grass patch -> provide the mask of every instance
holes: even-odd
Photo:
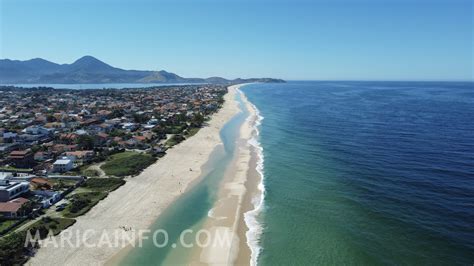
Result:
[[[86,181],[82,186],[89,189],[93,190],[97,192],[108,192],[112,191],[126,183],[123,179],[115,178],[90,178],[86,180]]]
[[[197,127],[192,127],[187,129],[187,133],[185,135],[186,139],[187,138],[194,136],[201,128]]]
[[[49,179],[49,180],[52,184],[55,189],[66,189],[70,187],[72,187],[76,185],[78,181],[77,180],[69,179]]]
[[[188,126],[184,124],[182,125],[169,126],[165,128],[165,133],[168,134],[179,134],[183,132],[186,128]]]
[[[107,175],[112,176],[122,177],[131,175],[135,175],[139,173],[144,169],[156,161],[156,158],[152,157],[151,155],[142,153],[126,151],[112,155],[101,168]]]
[[[4,167],[0,167],[0,171],[12,171],[17,172],[15,171],[24,172],[31,172],[32,170],[33,169],[23,168],[18,168],[10,166],[2,166]]]
[[[17,233],[16,232],[12,233],[0,238],[0,265],[23,265],[27,261],[26,252],[24,245],[26,237],[26,231],[22,231]]]
[[[87,212],[101,200],[107,197],[108,193],[112,191],[125,184],[124,180],[117,178],[88,178],[79,188],[75,190],[75,193],[68,196],[67,198],[70,202],[67,206],[62,212],[62,215],[65,217],[72,218],[80,216]]]
[[[33,236],[38,229],[40,234],[42,238],[46,236],[49,231],[51,230],[54,235],[58,234],[63,230],[74,224],[76,222],[74,219],[64,218],[52,218],[47,216],[42,218],[38,221],[31,225],[27,230],[30,230]]]
[[[25,241],[27,237],[27,231],[29,230],[33,237],[38,233],[41,239],[45,239],[50,230],[55,235],[59,234],[63,230],[76,223],[74,219],[45,217],[32,224],[28,229],[17,232],[12,233],[0,238],[0,265],[24,265],[29,255],[33,249],[31,245],[25,248]]]
[[[4,221],[0,221],[0,232],[2,232],[17,222],[17,220],[2,220]]]
[[[181,135],[173,135],[172,137],[165,142],[165,146],[170,147],[171,147],[178,144],[184,140],[186,139]]]
[[[100,176],[100,175],[99,171],[92,169],[87,169],[82,171],[82,174],[88,177],[96,177]]]
[[[71,202],[67,207],[62,213],[64,217],[72,218],[77,217],[86,213],[101,200],[105,198],[109,194],[106,192],[93,191],[95,192],[89,192],[77,193],[72,195],[68,198]]]

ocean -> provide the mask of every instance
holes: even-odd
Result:
[[[258,265],[472,265],[474,261],[474,83],[450,82],[290,82],[283,84],[251,84],[241,89],[258,109],[263,119],[259,128],[259,139],[264,155],[263,167],[265,194],[262,208],[256,219],[263,230],[257,242],[261,251],[258,257]]]

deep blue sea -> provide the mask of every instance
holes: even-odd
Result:
[[[474,265],[474,83],[434,82],[321,82],[291,82],[284,84],[252,84],[242,89],[264,118],[260,127],[260,139],[264,154],[264,182],[266,191],[263,210],[258,218],[264,229],[260,241],[262,249],[258,262],[263,265]]]

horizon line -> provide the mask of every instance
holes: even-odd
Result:
[[[378,82],[376,81],[385,82],[474,82],[474,76],[470,79],[422,79],[424,78],[416,79],[378,79],[364,78],[348,79],[344,78],[338,79],[330,79],[321,78],[323,79],[313,78],[292,78],[272,77],[269,76],[268,78],[279,79],[286,81],[329,81],[362,82]],[[122,69],[128,71],[151,71],[156,72],[163,71],[177,74],[173,71],[168,69],[168,70],[163,69],[159,70],[148,70],[128,68],[121,67],[109,64],[95,56],[88,54],[78,58],[71,63],[58,63],[54,61],[40,57],[36,57],[28,59],[13,59],[5,57],[0,58],[0,60],[23,61],[27,61],[31,60],[38,59],[44,60],[52,63],[60,65],[71,64],[80,59],[87,57],[91,57],[99,61],[112,67]],[[251,76],[248,77],[224,78],[230,80],[237,79],[242,78],[240,79],[256,78]],[[222,75],[215,74],[206,78],[219,77],[223,77],[228,75]],[[16,83],[19,84],[28,84],[26,83]],[[261,77],[265,78],[266,74]],[[77,84],[83,84],[81,83],[74,83]],[[1,86],[6,84],[0,84]],[[55,83],[49,83],[52,84],[57,84]]]

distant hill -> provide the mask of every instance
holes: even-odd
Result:
[[[279,79],[265,78],[239,79],[231,80],[219,77],[201,78],[185,78],[163,70],[159,71],[151,71],[125,70],[111,66],[91,56],[85,56],[70,64],[58,64],[39,58],[24,61],[5,59],[0,59],[0,84],[20,84],[24,83],[59,84],[103,83],[217,83],[224,84],[254,82],[285,82]]]

